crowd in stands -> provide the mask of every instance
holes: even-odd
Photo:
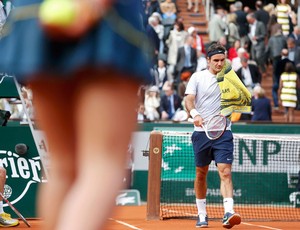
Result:
[[[215,11],[208,22],[207,30],[209,42],[205,43],[197,28],[192,26],[186,29],[184,19],[178,15],[178,8],[175,0],[149,0],[144,2],[144,26],[153,46],[153,61],[151,71],[154,83],[141,89],[142,106],[144,111],[143,116],[139,116],[139,120],[148,121],[164,120],[183,121],[187,119],[188,115],[184,113],[184,94],[185,86],[191,75],[206,68],[206,55],[205,50],[207,46],[214,42],[220,42],[227,50],[227,58],[241,80],[253,95],[252,114],[234,114],[232,120],[272,121],[272,112],[278,110],[280,106],[284,109],[286,122],[294,122],[294,109],[300,110],[299,85],[300,63],[300,28],[297,24],[297,8],[283,0],[279,0],[276,5],[271,3],[264,5],[262,1],[255,1],[255,9],[251,9],[240,1],[234,1],[227,10],[220,6],[214,6]],[[272,74],[272,98],[266,98],[265,91],[260,84],[267,79],[268,74]],[[199,12],[198,4],[202,1],[195,1],[193,5],[191,0],[187,0],[187,11]],[[272,73],[267,70],[272,68]]]
[[[294,122],[294,109],[300,109],[299,75],[300,71],[300,28],[297,24],[297,10],[294,5],[288,4],[286,0],[279,0],[276,5],[271,3],[264,5],[262,1],[255,1],[255,10],[239,1],[233,2],[228,9],[218,5],[214,6],[215,11],[210,17],[207,28],[209,42],[205,43],[203,38],[196,26],[185,27],[184,17],[179,17],[178,0],[141,0],[143,25],[152,46],[149,52],[152,63],[150,73],[153,78],[152,84],[140,88],[139,95],[141,99],[137,111],[139,121],[155,121],[162,120],[185,121],[188,117],[184,108],[184,97],[185,87],[192,74],[206,68],[206,47],[214,42],[220,42],[227,50],[227,58],[241,80],[253,95],[253,109],[252,114],[234,114],[233,120],[272,121],[272,111],[284,108],[286,121]],[[260,84],[265,80],[270,66],[272,70],[272,98],[266,98],[264,90]],[[11,1],[3,0],[0,4],[0,29],[4,24],[12,6]],[[9,103],[1,98],[0,109],[7,109],[14,110],[12,117],[23,119],[24,115],[19,106],[13,105],[9,108]],[[186,2],[186,10],[192,13],[199,13],[199,8],[203,1],[181,0]]]

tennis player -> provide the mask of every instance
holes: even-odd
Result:
[[[106,221],[115,205],[115,198],[122,185],[127,157],[127,148],[130,141],[131,133],[136,127],[137,92],[140,84],[150,82],[149,65],[144,50],[147,45],[147,38],[141,29],[142,21],[140,11],[140,0],[70,0],[69,2],[58,0],[54,4],[63,4],[67,9],[54,7],[58,12],[49,7],[50,12],[46,15],[51,18],[53,14],[59,13],[58,20],[53,20],[59,24],[59,20],[69,20],[71,14],[67,6],[73,2],[86,7],[76,9],[81,11],[75,13],[76,19],[69,28],[64,21],[65,31],[57,24],[41,26],[41,15],[38,14],[42,0],[14,0],[14,8],[10,14],[2,32],[2,37],[0,43],[0,50],[3,55],[0,64],[0,72],[14,73],[20,83],[29,84],[33,92],[33,100],[39,125],[45,133],[49,144],[51,161],[48,182],[41,190],[39,202],[39,216],[45,220],[44,230],[80,230],[84,229],[93,230],[103,229]],[[86,16],[96,14],[95,9],[101,9],[102,17],[93,17],[84,22]],[[43,5],[43,12],[47,12],[47,5]]]
[[[241,223],[241,216],[234,212],[233,187],[231,172],[231,167],[233,160],[233,136],[230,129],[230,123],[227,129],[219,139],[215,140],[209,140],[202,127],[203,123],[211,117],[221,113],[221,92],[217,81],[216,76],[223,68],[225,64],[225,48],[218,43],[214,43],[207,49],[207,58],[208,68],[202,71],[193,74],[188,84],[185,92],[186,96],[186,107],[194,121],[194,131],[192,136],[192,140],[195,157],[196,175],[194,185],[196,196],[196,203],[198,211],[198,219],[195,227],[203,228],[208,227],[208,217],[206,209],[206,200],[207,184],[206,179],[211,161],[214,160],[217,166],[220,178],[220,190],[223,197],[225,215],[223,219],[223,227],[230,228]]]
[[[19,225],[19,221],[16,219],[11,218],[10,214],[4,212],[3,207],[3,201],[1,197],[0,198],[0,227],[13,227]],[[0,191],[3,195],[4,193],[4,187],[6,180],[6,170],[2,167],[0,165]]]

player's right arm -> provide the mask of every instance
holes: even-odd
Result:
[[[185,100],[185,106],[188,112],[193,119],[194,121],[194,125],[197,126],[202,126],[203,120],[199,113],[198,112],[195,108],[195,95],[191,94],[187,94]]]

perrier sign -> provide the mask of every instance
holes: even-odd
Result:
[[[27,126],[21,126],[12,126],[0,127],[0,165],[6,169],[6,181],[4,190],[4,194],[9,201],[19,210],[24,217],[37,217],[36,209],[37,189],[40,184],[46,181],[46,178],[44,177],[43,168],[40,157],[36,148],[35,143],[30,128]],[[26,154],[16,154],[15,146],[21,143],[26,144],[29,148]],[[13,217],[17,217],[13,211],[4,203],[4,208],[5,212],[10,213]]]

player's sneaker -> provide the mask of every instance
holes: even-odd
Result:
[[[0,214],[0,227],[10,227],[17,226],[19,223],[20,222],[16,219],[12,219],[10,215],[10,214],[4,212]]]
[[[224,216],[222,221],[223,223],[223,227],[229,229],[233,227],[235,225],[239,225],[241,222],[241,216],[239,214],[235,213],[226,212]]]
[[[208,226],[208,218],[206,214],[206,216],[202,215],[199,215],[197,220],[196,227],[199,228],[207,228]]]

